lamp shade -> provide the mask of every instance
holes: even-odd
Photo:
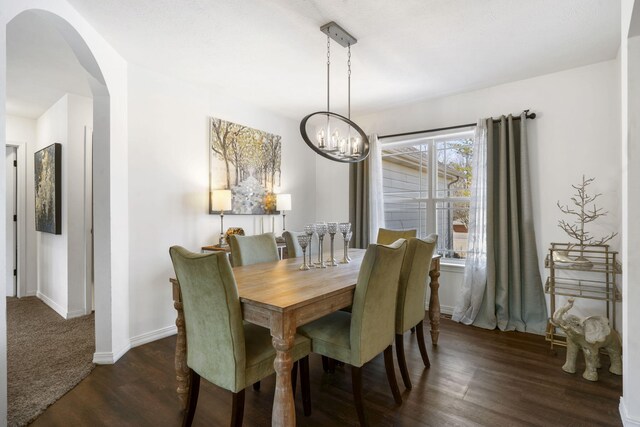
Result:
[[[227,211],[232,209],[232,197],[231,190],[212,190],[211,197],[211,207],[213,211]]]
[[[290,211],[292,206],[291,199],[291,194],[277,194],[276,199],[276,204],[277,210],[282,211]]]

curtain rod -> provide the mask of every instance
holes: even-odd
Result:
[[[467,124],[459,125],[454,126],[439,128],[424,130],[409,132],[393,134],[383,135],[378,136],[379,139],[395,137],[404,136],[414,135],[419,134],[457,129],[469,127],[475,127],[478,123],[471,123]],[[536,113],[529,113],[529,109],[523,111],[527,119],[536,119]],[[520,120],[520,116],[516,116],[518,117],[513,117],[513,120]]]

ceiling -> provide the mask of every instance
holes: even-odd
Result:
[[[7,27],[7,114],[30,118],[37,118],[66,93],[71,93],[91,97],[91,91],[88,83],[86,71],[81,67],[74,54],[60,34],[36,15],[31,13],[24,13],[15,18]]]
[[[68,0],[126,60],[174,77],[220,90],[298,120],[307,112],[326,109],[326,36],[318,30],[321,25],[334,20],[359,40],[352,50],[352,114],[369,112],[434,97],[481,88],[615,58],[620,40],[620,2],[616,0],[533,0],[516,2],[511,0],[405,0],[401,1],[377,0],[246,0],[241,2],[217,0]],[[34,78],[46,61],[55,64],[70,59],[59,55],[55,40],[39,31],[9,28],[9,92],[17,97],[21,90],[32,97],[47,84],[61,90],[75,74]],[[338,112],[346,112],[346,49],[332,42],[332,104]],[[37,81],[39,87],[12,89],[13,79]],[[24,66],[28,55],[37,68]]]

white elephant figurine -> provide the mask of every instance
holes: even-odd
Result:
[[[586,367],[582,377],[590,381],[598,381],[597,368],[601,367],[599,350],[604,347],[608,353],[611,362],[609,370],[612,374],[622,375],[621,342],[619,334],[610,327],[608,318],[601,316],[591,316],[584,319],[567,313],[573,306],[575,298],[569,298],[567,304],[556,311],[553,316],[551,323],[565,331],[567,338],[567,347],[566,362],[562,368],[566,373],[576,373],[575,363],[580,348],[584,352]]]

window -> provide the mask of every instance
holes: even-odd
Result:
[[[423,238],[432,232],[439,235],[437,252],[448,260],[465,259],[467,251],[467,232],[469,221],[469,203],[471,179],[471,160],[473,152],[473,130],[466,130],[455,134],[425,135],[404,140],[382,141],[382,156],[385,223],[388,229],[417,229],[419,237]]]

